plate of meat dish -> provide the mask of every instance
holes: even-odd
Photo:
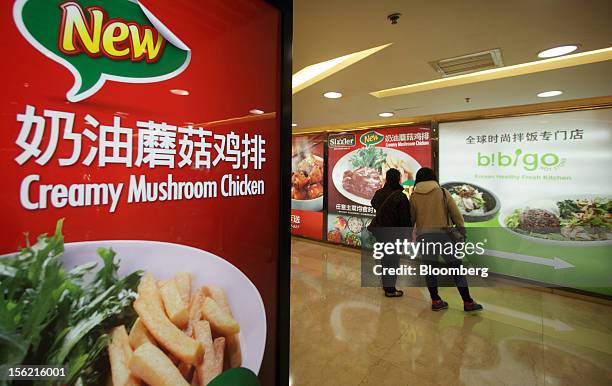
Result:
[[[294,159],[294,164],[291,181],[291,187],[292,209],[312,211],[321,211],[323,208],[323,197],[324,193],[323,182],[324,172],[323,159],[317,155],[309,154],[298,159]]]
[[[612,243],[612,200],[609,196],[603,195],[586,194],[582,195],[559,196],[548,199],[539,199],[530,201],[520,206],[509,208],[500,214],[499,221],[504,228],[524,238],[542,243],[572,246],[597,245],[607,245]]]
[[[396,149],[380,147],[367,147],[352,151],[343,156],[336,164],[332,173],[332,178],[334,185],[340,194],[356,203],[369,206],[374,193],[384,185],[386,172],[391,168],[399,170],[401,174],[401,183],[413,180],[416,173],[421,166],[416,160],[409,155]]]

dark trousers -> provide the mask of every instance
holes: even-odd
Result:
[[[427,254],[423,253],[422,256],[424,262],[434,268],[439,267],[446,267],[451,268],[460,267],[462,261],[451,255],[433,253]],[[462,275],[457,275],[452,278],[464,302],[472,302],[473,300],[470,295],[466,277]],[[438,294],[438,279],[436,275],[425,275],[426,282],[432,301],[441,300],[440,296]],[[450,242],[450,238],[444,233],[426,234],[419,236],[419,241],[432,243],[433,242],[445,243]],[[439,262],[442,257],[443,263]]]
[[[402,228],[379,228],[375,236],[378,242],[389,243],[394,243],[399,239],[406,237],[407,231]],[[385,292],[392,292],[396,291],[397,275],[382,274],[382,286]],[[389,255],[385,254],[382,259],[381,264],[383,268],[398,268],[400,264],[400,255]]]
[[[392,292],[396,290],[397,275],[383,275],[382,280],[383,288],[385,292]],[[383,268],[399,268],[400,258],[398,255],[385,255],[382,259],[382,264]]]

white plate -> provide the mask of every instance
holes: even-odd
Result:
[[[506,219],[517,209],[523,209],[527,208],[536,209],[546,209],[540,207],[540,203],[544,201],[551,201],[555,203],[563,200],[586,199],[592,199],[596,198],[609,197],[609,195],[585,194],[580,195],[574,194],[566,195],[550,197],[543,199],[536,199],[530,200],[519,206],[516,205],[511,207],[505,208],[499,212],[498,221],[501,226],[507,231],[514,235],[530,241],[544,244],[566,246],[589,246],[608,245],[612,244],[612,240],[603,240],[585,241],[569,240],[565,241],[561,240],[553,240],[536,237],[514,231],[506,226]]]
[[[319,198],[308,200],[299,200],[291,199],[291,208],[296,210],[313,211],[322,211],[323,207],[323,196],[317,197]]]
[[[252,282],[237,268],[225,260],[206,251],[183,245],[152,241],[125,240],[100,241],[65,243],[65,254],[60,258],[67,269],[92,261],[102,263],[96,252],[98,247],[111,248],[117,253],[115,258],[120,260],[119,276],[124,276],[136,270],[141,270],[152,273],[156,279],[168,279],[178,272],[188,272],[192,274],[192,286],[194,290],[205,284],[216,284],[225,291],[234,316],[241,326],[240,338],[243,361],[241,366],[248,368],[257,374],[260,368],[265,348],[266,336],[266,316],[263,302],[258,291]]]
[[[371,205],[370,200],[355,195],[345,190],[342,185],[343,175],[346,170],[354,170],[355,168],[351,165],[350,161],[359,149],[356,149],[346,154],[341,158],[338,161],[334,167],[332,173],[332,180],[337,191],[345,197],[354,202],[364,205],[369,206]],[[380,147],[385,154],[404,160],[408,165],[414,176],[421,167],[421,165],[411,156],[399,150],[391,148]]]

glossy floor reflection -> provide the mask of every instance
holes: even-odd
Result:
[[[358,251],[294,238],[292,245],[291,344],[291,386],[316,385],[470,385],[612,385],[612,304],[598,303],[538,290],[508,286],[501,288],[472,288],[472,296],[485,306],[485,311],[477,316],[465,314],[455,288],[440,288],[440,295],[451,304],[448,310],[436,313],[431,311],[427,290],[419,288],[406,288],[404,298],[385,298],[380,289],[360,288],[360,261]]]

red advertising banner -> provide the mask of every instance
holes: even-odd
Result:
[[[323,240],[323,214],[325,195],[325,162],[324,147],[327,134],[320,133],[308,135],[296,135],[292,137],[292,163],[291,196],[292,219],[291,230],[292,234],[319,240]]]
[[[402,182],[406,187],[411,186],[419,167],[431,167],[432,155],[431,148],[430,127],[419,125],[397,127],[332,134],[328,138],[328,214],[327,241],[355,246],[361,246],[361,233],[367,226],[376,213],[370,203],[375,192],[383,186],[386,171],[391,168],[397,168],[402,174]]]
[[[291,216],[291,232],[293,235],[297,235],[308,238],[322,241],[323,231],[324,212],[302,211],[293,209]]]
[[[11,336],[16,347],[0,354],[0,364],[65,366],[67,373],[60,383],[103,384],[121,374],[149,384],[190,384],[241,385],[256,373],[262,384],[275,384],[279,204],[280,12],[265,1],[239,1],[145,0],[18,0],[4,2],[0,9],[0,25],[5,53],[1,66],[6,76],[0,98],[0,162],[4,184],[0,196],[4,213],[0,220],[0,259],[1,293],[21,294],[13,299],[4,299],[1,314],[23,322],[0,325],[0,336]],[[163,366],[176,379],[163,379],[162,368],[152,368],[147,358]],[[93,285],[82,274],[103,267]],[[153,337],[144,343],[133,336]],[[38,312],[42,319],[24,319]],[[129,355],[117,347],[128,347]],[[96,299],[95,309],[87,306]]]

